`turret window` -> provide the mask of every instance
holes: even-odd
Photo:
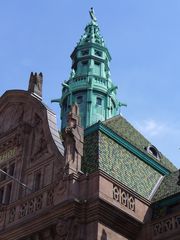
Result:
[[[82,62],[82,67],[81,71],[83,74],[87,74],[88,68],[88,61],[82,61],[81,64]]]
[[[101,57],[102,57],[102,52],[97,50],[95,50],[95,55]]]
[[[89,54],[89,50],[82,50],[81,53],[82,56],[85,56]]]
[[[94,71],[95,75],[99,75],[100,77],[101,73],[101,63],[97,61],[94,61]]]
[[[97,97],[96,102],[97,105],[100,106],[102,105],[102,99],[99,97]]]
[[[82,65],[85,66],[89,65],[88,64],[88,61],[82,61]]]
[[[100,43],[100,41],[96,39],[95,41],[96,43]]]
[[[78,96],[77,99],[77,104],[81,104],[83,101],[83,96]]]

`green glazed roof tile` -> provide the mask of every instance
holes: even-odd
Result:
[[[131,189],[142,196],[149,199],[152,192],[156,184],[161,177],[161,174],[145,163],[133,154],[104,134],[103,133],[99,133],[100,144],[99,145],[100,152],[99,157],[99,168],[101,169]]]
[[[144,149],[147,147],[151,145],[151,143],[140,133],[124,118],[121,116],[119,115],[103,122],[103,124],[110,128],[110,129],[123,138],[140,150],[145,153],[151,156],[151,158],[152,158],[163,166],[170,170],[172,172],[176,170],[178,169],[163,155],[163,154],[159,152],[161,157],[160,158],[160,159],[155,158],[151,153],[151,155]]]
[[[177,184],[178,179],[179,171],[175,171],[169,175],[165,176],[158,189],[153,197],[152,201],[158,201],[171,196],[175,194],[180,193],[180,186],[178,185]]]

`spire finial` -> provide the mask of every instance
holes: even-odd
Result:
[[[94,8],[92,6],[89,12],[91,18],[93,22],[97,22],[97,19],[95,15]]]

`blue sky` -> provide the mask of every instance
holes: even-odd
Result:
[[[19,0],[0,0],[0,92],[1,96],[7,89],[27,89],[29,76],[31,71],[38,72],[42,71],[44,76],[43,95],[43,101],[57,113],[59,128],[60,126],[59,118],[60,112],[58,105],[49,103],[51,99],[61,97],[61,83],[69,77],[71,62],[69,57],[84,30],[85,25],[90,21],[88,12],[91,6],[94,6],[100,29],[112,57],[111,70],[112,81],[118,86],[118,96],[119,100],[128,104],[122,111],[123,116],[137,128],[163,153],[180,169],[180,113],[179,108],[180,94],[180,0],[151,0],[147,1],[137,0],[90,1],[86,0],[33,0],[29,1]]]

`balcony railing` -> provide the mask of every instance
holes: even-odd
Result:
[[[21,199],[9,205],[1,207],[0,212],[0,228],[2,231],[3,227],[6,227],[10,226],[13,224],[18,222],[23,221],[27,218],[31,218],[34,214],[38,213],[44,209],[52,207],[54,204],[54,184],[51,184],[46,187],[38,191],[28,195]]]

